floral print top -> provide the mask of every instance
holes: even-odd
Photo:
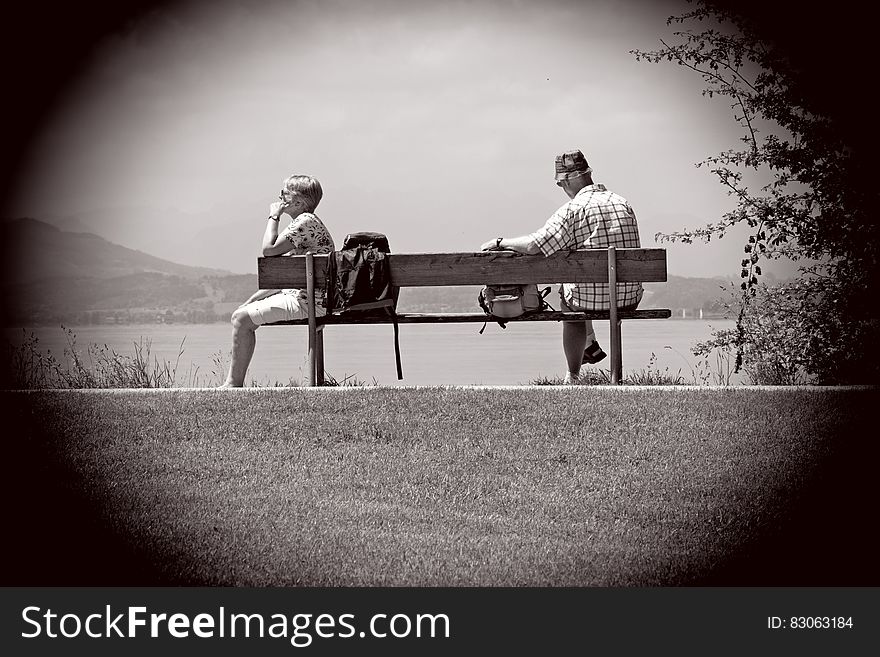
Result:
[[[314,253],[329,253],[335,249],[334,241],[328,230],[321,220],[314,214],[306,212],[299,215],[287,226],[279,236],[279,240],[285,239],[291,244],[291,251],[286,255],[300,255],[310,251]],[[283,293],[292,294],[302,299],[306,298],[306,291],[298,289],[283,289]]]

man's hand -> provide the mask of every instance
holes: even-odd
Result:
[[[511,251],[527,255],[532,255],[539,254],[541,251],[530,235],[515,237],[504,237],[500,246],[497,245],[497,239],[486,242],[481,246],[481,251]]]

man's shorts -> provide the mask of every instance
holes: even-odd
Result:
[[[567,303],[563,295],[562,289],[560,286],[559,291],[559,296],[560,306],[563,311],[567,311],[580,312],[584,310],[579,307],[574,306]]]
[[[563,289],[560,285],[559,292],[561,309],[574,312],[589,312],[589,310],[576,305],[567,303],[564,297]],[[618,310],[636,310],[638,303],[627,306],[618,308]]]
[[[258,326],[279,321],[304,320],[308,317],[307,301],[294,294],[280,292],[248,304],[245,308],[254,324]],[[315,304],[316,317],[325,315],[325,310],[319,302]]]

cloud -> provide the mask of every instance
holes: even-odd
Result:
[[[696,82],[674,67],[635,62],[628,49],[648,46],[664,29],[669,10],[649,2],[577,2],[457,1],[440,3],[319,1],[253,2],[223,0],[167,4],[109,37],[96,48],[92,65],[31,151],[30,181],[15,203],[20,212],[34,214],[63,205],[73,214],[110,206],[172,207],[200,218],[230,208],[260,216],[282,178],[293,171],[316,173],[328,191],[321,209],[341,231],[385,227],[399,249],[422,250],[426,234],[451,249],[479,243],[488,236],[532,231],[563,200],[551,180],[553,155],[560,150],[580,146],[609,183],[634,199],[642,199],[648,213],[670,217],[682,209],[700,216],[716,211],[725,198],[712,179],[694,170],[692,164],[715,150],[714,144],[732,145],[726,108],[709,111]],[[38,182],[53,179],[54,197],[46,199]]]

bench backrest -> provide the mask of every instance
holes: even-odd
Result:
[[[548,257],[540,255],[529,256],[507,251],[463,253],[398,253],[389,255],[392,280],[399,287],[471,285],[516,283],[587,282],[608,282],[608,249],[592,249],[557,253]],[[617,282],[662,282],[667,280],[666,249],[633,249],[617,248],[616,253]],[[260,289],[306,288],[306,255],[258,258],[258,280]],[[319,288],[324,285],[328,256],[314,255],[314,285]]]

